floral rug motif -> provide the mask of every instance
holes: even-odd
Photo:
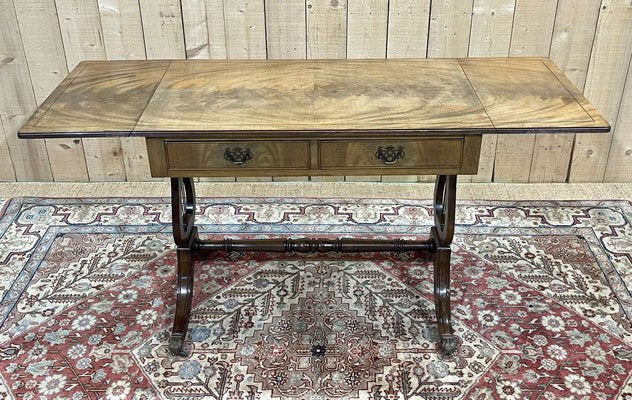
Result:
[[[632,203],[624,201],[561,202],[459,201],[452,264],[452,311],[459,348],[448,358],[437,353],[431,263],[427,255],[408,253],[288,255],[252,253],[218,253],[197,261],[194,306],[186,343],[190,356],[172,357],[167,349],[175,302],[175,250],[170,234],[170,206],[167,198],[58,199],[18,198],[0,201],[0,398],[19,399],[374,399],[632,399]],[[432,207],[428,201],[400,200],[287,199],[272,198],[256,199],[199,199],[197,220],[202,238],[261,238],[278,235],[331,237],[426,238],[432,221]]]

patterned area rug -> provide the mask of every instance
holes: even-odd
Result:
[[[374,399],[600,399],[632,399],[632,203],[624,201],[590,202],[459,202],[452,274],[453,317],[460,345],[454,355],[445,357],[436,354],[431,262],[419,254],[291,255],[253,254],[218,254],[197,264],[194,307],[187,344],[192,354],[185,358],[171,356],[166,349],[174,311],[175,257],[170,232],[170,207],[167,199],[150,198],[70,199],[19,198],[0,202],[0,317],[0,397],[27,399]],[[201,199],[198,209],[202,237],[335,236],[426,238],[431,222],[431,207],[428,201],[273,199]]]

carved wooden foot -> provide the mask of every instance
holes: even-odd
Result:
[[[192,304],[194,278],[193,251],[197,238],[197,229],[194,225],[195,213],[195,196],[193,180],[189,178],[171,178],[172,198],[172,220],[174,240],[177,246],[177,277],[176,308],[173,328],[169,344],[169,350],[175,356],[186,356],[187,352],[184,348],[184,340],[187,333]]]
[[[450,355],[455,351],[456,347],[456,341],[454,335],[450,334],[446,334],[441,336],[439,344],[439,349],[442,354],[446,355]]]
[[[184,348],[184,336],[180,334],[172,333],[169,342],[169,350],[173,356],[177,356],[184,357],[188,356],[188,352]]]
[[[440,337],[438,347],[441,352],[446,355],[452,354],[456,348],[456,344],[451,323],[450,288],[450,268],[451,250],[450,246],[453,238],[455,221],[456,185],[456,176],[442,176],[437,177],[435,188],[434,203],[434,213],[435,225],[431,230],[431,239],[435,242],[434,265],[434,289],[435,307],[438,330]]]

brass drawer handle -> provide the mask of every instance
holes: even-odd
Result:
[[[384,147],[379,145],[375,154],[376,158],[381,160],[387,165],[392,165],[398,163],[399,159],[403,158],[405,154],[402,146],[398,146],[396,147],[392,146],[388,146]]]
[[[253,158],[253,155],[249,148],[242,149],[241,147],[236,147],[232,148],[226,147],[224,154],[224,159],[225,159],[235,164],[243,164],[247,161]]]

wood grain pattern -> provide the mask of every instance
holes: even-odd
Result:
[[[105,59],[107,55],[103,38],[101,21],[97,1],[93,0],[57,0],[55,3],[57,7],[64,46],[69,69],[73,69],[78,66],[81,61],[88,60]],[[95,181],[109,180],[114,181],[126,179],[123,156],[120,150],[120,139],[111,137],[97,141],[86,138],[81,138],[81,143],[76,145],[82,145],[89,179]],[[67,145],[72,150],[72,146]]]
[[[252,59],[267,59],[266,21],[265,8],[265,0],[233,0],[231,1],[223,1],[224,19],[227,58]],[[271,176],[262,178],[240,178],[249,181],[271,181]]]
[[[305,59],[307,54],[306,33],[306,4],[305,0],[266,0],[266,31],[267,55],[269,59]],[[309,181],[309,176],[302,176],[300,177],[272,177],[272,181]],[[292,21],[290,24],[286,21]]]
[[[582,131],[608,131],[607,123],[548,59],[508,59],[483,59],[320,61],[293,60],[285,61],[130,61],[85,63],[75,78],[61,84],[67,88],[55,98],[43,105],[20,131],[21,137],[165,135],[172,137],[184,132],[212,133],[229,132],[289,132],[348,131],[385,132],[395,130],[418,132],[492,133]]]
[[[387,58],[425,58],[427,51],[428,29],[430,14],[430,0],[423,0],[419,2],[411,2],[407,0],[390,0],[388,8],[388,27],[387,50]],[[416,182],[420,180],[426,180],[435,179],[435,176],[430,177],[410,175],[406,176],[399,175],[397,176],[386,175],[381,177],[381,182]]]
[[[310,168],[309,141],[241,141],[220,142],[198,141],[165,141],[165,147],[168,170],[181,171],[186,170],[191,171],[225,169],[233,169],[237,171],[252,169],[302,169],[306,170]],[[234,149],[249,150],[252,158],[240,164],[229,161],[224,157],[226,149]]]
[[[137,133],[155,130],[174,131],[192,131],[258,130],[262,131],[348,129],[368,130],[457,128],[464,125],[471,129],[492,127],[456,60],[418,61],[391,60],[387,61],[340,61],[332,62],[305,61],[263,62],[173,62],[136,128]]]
[[[515,5],[515,0],[473,0],[472,23],[468,53],[468,57],[506,57],[509,52]],[[481,146],[481,152],[477,176],[465,176],[460,179],[461,182],[490,182],[493,178],[495,160],[498,135],[494,134],[483,135]]]
[[[294,177],[306,174],[313,176],[336,176],[343,173],[349,177],[386,174],[394,176],[416,174],[475,174],[477,169],[482,135],[415,137],[408,138],[404,135],[402,139],[394,140],[390,136],[369,140],[321,139],[297,140],[216,140],[147,138],[152,176],[157,177],[181,177],[193,175],[203,177],[223,177],[227,176],[248,177],[284,176]],[[376,152],[388,144],[403,147],[404,155],[394,163],[387,157],[377,158]],[[248,158],[226,160],[226,152],[234,154],[249,154]]]
[[[338,59],[346,57],[347,2],[347,0],[338,0],[329,2],[314,0],[306,0],[307,10],[306,18],[307,28],[307,58],[312,59]],[[344,181],[344,176],[315,176],[311,178],[314,181]]]
[[[387,36],[386,34],[388,27],[388,0],[348,0],[346,57],[351,59],[358,58],[382,58],[386,57]],[[365,175],[363,176],[353,176],[345,177],[345,181],[378,182],[382,179],[380,175]]]
[[[76,144],[74,138],[47,139],[43,144],[15,141],[19,124],[14,123],[14,110],[33,110],[27,91],[15,97],[16,90],[32,86],[37,104],[41,103],[66,72],[66,58],[71,69],[80,61],[91,59],[134,58],[143,53],[145,37],[137,40],[141,29],[152,43],[147,47],[149,57],[182,58],[181,48],[187,49],[191,58],[227,58],[227,42],[231,48],[230,57],[263,57],[257,49],[268,48],[271,58],[294,52],[300,39],[278,42],[274,28],[306,26],[305,41],[309,58],[346,58],[347,42],[357,50],[364,35],[348,35],[347,21],[350,16],[355,29],[362,31],[361,23],[371,27],[377,19],[371,17],[371,0],[311,0],[270,1],[262,0],[175,0],[143,1],[143,19],[138,16],[139,0],[5,0],[2,4],[2,42],[10,46],[2,47],[0,69],[3,88],[9,88],[0,103],[6,138],[13,151],[0,160],[3,171],[18,171],[18,180],[30,180],[31,173],[21,173],[32,166],[30,159],[40,160],[56,180],[88,180],[85,158],[92,159],[106,147],[113,151],[122,146],[123,156],[91,161],[90,169],[93,176],[102,176],[107,169],[126,170],[118,179],[137,179],[131,169],[147,177],[147,166],[132,167],[131,155],[143,146],[135,140],[108,138],[93,141],[84,137]],[[491,180],[494,160],[498,160],[496,180],[503,180],[503,169],[510,180],[551,181],[596,181],[625,176],[623,158],[608,159],[629,150],[616,124],[628,120],[623,89],[632,81],[628,70],[631,38],[632,3],[616,0],[388,0],[388,27],[375,36],[375,45],[386,42],[387,57],[425,57],[424,42],[431,42],[430,56],[464,55],[469,45],[468,56],[506,56],[511,44],[512,54],[549,56],[581,90],[584,78],[586,95],[607,117],[617,135],[578,135],[573,146],[574,131],[566,136],[539,136],[529,145],[530,136],[507,136],[498,147],[489,135],[483,140],[480,173],[474,180]],[[181,5],[183,24],[175,20],[163,38],[161,24],[170,22],[161,15],[165,4]],[[15,68],[16,53],[26,53],[25,67]],[[354,14],[368,17],[353,20]],[[306,15],[299,12],[303,5]],[[355,10],[350,15],[348,5]],[[523,150],[533,148],[533,153]]]
[[[149,48],[149,53],[146,52],[143,28],[139,3],[121,0],[98,0],[99,9],[102,25],[103,36],[105,48],[108,59],[122,59],[129,60],[150,58],[154,57],[153,48]],[[119,140],[125,174],[127,181],[145,181],[151,178],[148,162],[147,150],[143,138],[120,138]],[[113,142],[113,150],[117,152],[118,146]]]
[[[535,128],[546,130],[546,125],[553,127],[589,128],[595,125],[603,124],[603,120],[595,121],[584,108],[575,96],[582,96],[569,82],[561,82],[543,60],[531,59],[461,59],[460,63],[484,106],[486,111],[495,127],[510,126],[514,128]]]
[[[417,168],[441,166],[460,166],[463,143],[461,138],[435,138],[419,140],[374,140],[352,141],[319,141],[319,167],[324,169],[383,168]],[[404,154],[402,158],[389,165],[382,160],[376,157],[376,152],[380,147],[384,148],[388,146],[401,147]]]
[[[52,94],[49,101],[45,102],[21,130],[24,133],[45,130],[60,133],[67,131],[83,132],[82,136],[129,136],[153,94],[170,61],[142,61],[131,61],[84,62],[61,84],[61,90]]]

